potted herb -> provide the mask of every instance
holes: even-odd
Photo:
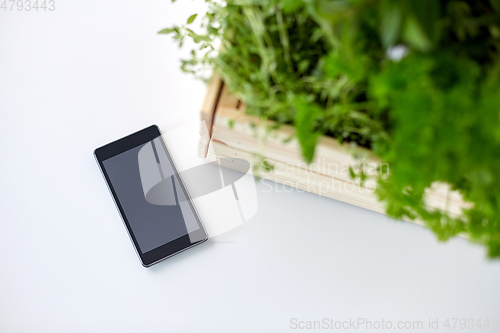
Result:
[[[318,143],[325,136],[366,148],[383,163],[390,166],[390,174],[378,173],[376,195],[385,205],[385,213],[396,218],[419,219],[429,226],[442,241],[461,232],[488,245],[489,257],[500,257],[500,110],[500,0],[461,1],[435,0],[308,0],[238,1],[228,0],[224,2],[209,1],[209,10],[203,17],[191,16],[185,25],[164,29],[159,33],[171,33],[181,46],[189,37],[196,45],[191,58],[182,61],[182,70],[200,75],[207,69],[219,74],[230,92],[245,104],[247,114],[293,126],[305,161],[313,161]],[[426,204],[426,191],[437,182],[447,184],[469,203],[460,216],[449,214],[447,209],[430,209]],[[368,177],[362,169],[353,175],[363,181]],[[190,27],[200,25],[199,31]]]

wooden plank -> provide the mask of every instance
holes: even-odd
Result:
[[[204,100],[202,106],[200,110],[200,117],[202,122],[199,133],[200,135],[200,140],[198,148],[198,155],[202,157],[206,157],[207,155],[210,142],[212,136],[212,132],[213,122],[223,86],[223,83],[221,79],[218,75],[214,74],[208,83],[206,92]]]

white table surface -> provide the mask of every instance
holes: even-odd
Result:
[[[393,221],[382,215],[343,203],[267,183],[258,184],[259,211],[247,224],[147,270],[139,262],[92,155],[94,148],[154,123],[166,130],[197,120],[205,85],[179,71],[179,59],[183,53],[168,37],[156,35],[157,31],[203,9],[202,2],[185,1],[173,4],[169,1],[56,1],[55,12],[0,12],[0,227],[0,332],[293,332],[291,318],[300,321],[330,319],[343,320],[362,318],[372,321],[423,321],[426,332],[429,319],[439,319],[440,331],[459,332],[442,326],[446,318],[500,319],[500,261],[487,261],[484,248],[459,238],[443,244],[438,242],[428,229],[409,223]],[[491,328],[480,332],[499,332]]]

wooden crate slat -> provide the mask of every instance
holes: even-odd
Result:
[[[217,106],[223,85],[222,81],[218,75],[214,74],[211,78],[208,83],[207,88],[202,106],[200,110],[200,115],[201,121],[205,121],[201,125],[199,133],[200,137],[200,141],[198,147],[198,155],[202,157],[206,157],[207,155],[210,142],[212,134],[213,122]]]

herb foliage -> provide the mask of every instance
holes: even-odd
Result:
[[[208,0],[209,9],[205,16],[192,15],[183,26],[164,29],[159,33],[171,33],[181,46],[188,37],[198,46],[191,52],[192,58],[182,61],[182,70],[199,75],[207,69],[218,72],[232,92],[246,104],[248,113],[283,124],[294,124],[305,161],[313,161],[317,140],[322,134],[369,148],[381,161],[390,165],[390,175],[378,177],[377,195],[387,204],[387,214],[397,218],[422,219],[442,241],[461,232],[486,244],[491,257],[500,257],[500,122],[500,0],[269,0],[227,0],[223,2]],[[427,209],[425,202],[425,191],[435,182],[444,182],[460,192],[471,205],[461,218],[452,217],[445,211]],[[201,23],[200,30],[194,32],[193,23]]]

